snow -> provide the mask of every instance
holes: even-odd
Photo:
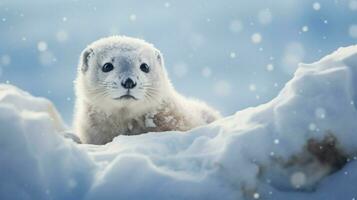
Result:
[[[314,2],[312,6],[314,10],[318,11],[319,9],[320,11],[321,6],[319,2]]]
[[[283,58],[282,59],[282,65],[283,65],[282,69],[288,74],[292,74],[295,72],[298,65],[304,58],[305,56],[305,51],[304,47],[301,43],[297,42],[290,42],[286,47]]]
[[[254,44],[258,44],[259,43],[262,41],[262,37],[260,33],[254,33],[251,37],[251,39]]]
[[[44,41],[40,41],[39,43],[38,41],[37,48],[40,52],[42,52],[47,50],[47,43]]]
[[[307,32],[309,29],[309,27],[307,26],[303,26],[302,29],[303,32]]]
[[[357,10],[357,0],[350,0],[349,5],[350,10],[355,11]]]
[[[242,31],[243,29],[243,23],[239,20],[233,20],[232,22],[231,20],[229,27],[230,31],[232,31],[234,33],[238,33]]]
[[[232,91],[232,88],[230,83],[225,80],[218,80],[220,81],[216,81],[212,88],[215,95],[218,96],[226,97],[231,95]]]
[[[206,78],[209,78],[212,74],[212,70],[208,67],[204,67],[201,72],[201,75]]]
[[[268,64],[266,67],[267,71],[273,71],[274,69],[274,65],[272,64]]]
[[[112,142],[102,146],[78,144],[62,137],[60,133],[66,128],[56,110],[48,100],[33,96],[13,86],[6,84],[0,85],[0,199],[197,199],[352,199],[357,197],[355,186],[357,182],[356,166],[357,138],[355,133],[357,114],[355,104],[357,100],[357,45],[340,49],[312,64],[301,64],[292,80],[288,82],[276,98],[265,104],[240,111],[233,115],[205,126],[184,133],[180,132],[151,133],[135,136],[118,136]],[[314,129],[308,128],[314,123]]]
[[[350,25],[349,29],[348,33],[349,32],[350,37],[355,38],[357,38],[357,24],[353,24],[351,25]]]
[[[178,63],[174,65],[173,68],[174,73],[177,77],[182,78],[188,73],[188,66],[184,63]]]
[[[64,120],[68,123],[72,122],[74,102],[65,99],[74,96],[72,84],[75,77],[75,67],[78,63],[80,52],[91,42],[101,37],[112,35],[129,35],[147,40],[155,44],[163,54],[168,73],[173,83],[181,93],[194,96],[217,108],[225,115],[231,115],[234,111],[261,104],[275,97],[287,80],[291,79],[298,62],[311,62],[340,46],[356,43],[353,26],[356,22],[356,0],[332,1],[288,1],[284,0],[274,1],[241,1],[229,0],[225,2],[200,0],[192,2],[155,1],[155,3],[142,3],[134,2],[123,6],[120,2],[113,0],[109,2],[96,1],[83,4],[79,0],[67,1],[60,6],[53,6],[50,2],[43,0],[36,0],[37,3],[16,3],[16,1],[4,1],[0,3],[3,14],[0,18],[0,24],[4,34],[1,38],[0,64],[2,71],[0,82],[9,81],[22,89],[50,99],[59,109]],[[216,97],[212,89],[217,81],[223,79],[230,83],[233,95],[226,101],[223,96]],[[304,55],[292,57],[286,51],[291,43],[299,43],[304,50]],[[175,74],[174,64],[184,62],[190,72],[181,77]],[[259,100],[252,94],[245,91],[251,82],[259,87]],[[212,70],[211,76],[199,78],[203,67],[208,67]],[[259,33],[262,40],[258,43],[253,43],[251,38],[254,33]],[[47,51],[38,51],[38,44],[41,40],[47,44]],[[9,55],[11,62],[5,66],[1,61],[1,55]],[[271,62],[274,66],[274,71],[268,71],[265,67]],[[320,6],[319,11],[312,8],[317,2]],[[237,55],[234,59],[230,59],[230,51]],[[146,15],[147,10],[156,10],[149,15]],[[303,26],[309,27],[307,32],[302,31]],[[292,63],[292,70],[285,64]],[[275,57],[274,62],[270,61],[269,57]],[[280,84],[276,87],[272,86],[275,82]],[[157,32],[165,26],[165,31]],[[137,20],[130,20],[130,15]],[[32,79],[40,74],[37,80]],[[26,76],[18,76],[19,72]],[[48,90],[54,91],[47,95]],[[160,24],[158,20],[164,20]],[[174,35],[175,39],[170,38]]]
[[[56,34],[56,40],[59,42],[64,42],[68,40],[68,33],[64,30],[59,30]]]
[[[38,58],[40,63],[44,66],[50,66],[51,64],[52,63],[56,61],[55,55],[50,51],[42,51],[40,55],[39,53],[39,58]]]
[[[258,16],[258,20],[261,24],[266,25],[270,24],[272,20],[272,14],[270,10],[268,9],[264,9],[260,11],[259,10]]]
[[[1,65],[4,65],[5,66],[10,64],[11,62],[11,57],[9,55],[5,54],[6,55],[2,55],[0,59],[1,61]]]
[[[131,14],[129,17],[130,21],[136,21],[137,17],[135,14]]]

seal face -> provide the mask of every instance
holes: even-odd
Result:
[[[212,122],[220,117],[219,113],[201,102],[188,99],[178,94],[174,89],[171,84],[164,66],[163,58],[160,52],[152,45],[142,40],[123,36],[111,36],[113,37],[104,38],[94,42],[84,49],[81,55],[78,70],[78,75],[75,83],[77,100],[76,98],[75,119],[74,124],[76,132],[84,143],[99,144],[103,144],[109,142],[115,137],[119,135],[131,135],[152,132],[175,130],[187,130],[197,126]]]

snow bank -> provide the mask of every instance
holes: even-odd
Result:
[[[65,128],[57,112],[46,99],[36,98],[12,86],[0,85],[0,199],[236,199],[351,199],[357,197],[356,183],[357,177],[355,155],[357,151],[357,115],[355,102],[357,102],[357,45],[339,50],[315,63],[301,66],[277,97],[268,103],[254,108],[249,108],[207,126],[198,128],[185,133],[179,132],[153,133],[135,136],[119,136],[111,143],[101,146],[76,144],[58,134]]]

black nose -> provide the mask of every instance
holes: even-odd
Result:
[[[126,89],[131,89],[135,87],[136,85],[136,83],[130,78],[128,78],[120,84]]]

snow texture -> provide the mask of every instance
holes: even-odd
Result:
[[[355,132],[357,128],[357,115],[355,102],[357,102],[357,45],[341,49],[313,64],[302,64],[277,97],[265,104],[240,111],[234,115],[205,126],[184,133],[180,132],[151,133],[135,136],[118,136],[112,142],[102,146],[79,144],[60,136],[65,126],[51,103],[45,99],[34,97],[10,85],[0,85],[0,199],[197,199],[352,199],[357,197],[357,175],[356,168],[357,136]]]

